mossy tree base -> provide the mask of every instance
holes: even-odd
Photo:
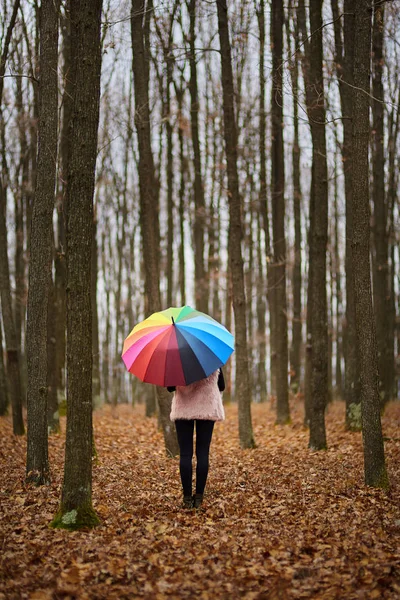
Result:
[[[50,525],[49,527],[66,529],[72,531],[83,529],[91,529],[101,524],[101,521],[91,506],[85,506],[67,510],[62,505]]]

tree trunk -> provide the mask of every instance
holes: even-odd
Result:
[[[99,400],[101,391],[100,380],[100,357],[99,334],[99,326],[97,300],[98,257],[97,230],[97,222],[96,207],[95,207],[92,227],[93,229],[92,238],[91,261],[91,292],[92,314],[92,346],[93,360],[92,383],[93,401],[94,407]]]
[[[235,339],[236,365],[235,390],[238,401],[239,421],[239,435],[241,448],[251,448],[255,446],[251,417],[251,394],[249,382],[249,376],[246,317],[246,303],[244,285],[244,272],[241,245],[243,237],[237,166],[237,136],[234,106],[234,93],[230,42],[229,37],[227,7],[226,0],[217,1],[219,37],[220,41],[223,99],[225,148],[227,163],[227,168],[230,224],[228,237],[230,266],[232,278],[232,285],[233,305],[235,321]]]
[[[57,145],[58,97],[57,67],[58,61],[58,6],[51,0],[43,0],[41,7],[40,36],[39,124],[38,139],[37,175],[30,238],[30,255],[26,342],[28,375],[27,398],[27,448],[26,481],[38,485],[49,484],[47,405],[48,393],[48,364],[47,357],[49,300],[51,296],[52,274],[53,235],[52,224],[55,194]]]
[[[290,353],[290,367],[291,375],[290,382],[292,390],[296,393],[300,390],[301,380],[302,323],[301,306],[302,278],[301,243],[302,239],[301,228],[301,218],[302,196],[300,177],[300,155],[299,132],[298,105],[299,101],[298,92],[298,81],[299,75],[298,70],[299,58],[298,54],[299,38],[298,26],[296,21],[294,37],[295,52],[290,65],[290,70],[293,98],[293,129],[292,171],[293,191],[293,208],[295,233],[294,246],[294,264],[292,272],[293,306],[292,337],[292,343]],[[290,40],[290,29],[287,25],[287,44],[289,53],[292,57],[292,50]]]
[[[71,126],[71,139],[67,188],[67,364],[68,377],[67,398],[67,427],[64,478],[60,510],[51,524],[55,527],[74,529],[95,526],[100,522],[92,507],[92,319],[91,292],[91,268],[93,221],[93,203],[99,115],[101,59],[100,33],[102,5],[102,0],[71,0],[71,28],[72,70],[71,75],[74,87]]]
[[[259,131],[260,175],[260,191],[259,198],[261,215],[265,238],[265,243],[267,263],[267,295],[269,314],[270,344],[271,386],[271,395],[276,395],[276,352],[275,348],[276,344],[275,325],[275,292],[273,279],[274,271],[270,266],[272,259],[270,233],[269,212],[267,196],[266,151],[266,122],[265,99],[265,71],[264,67],[265,57],[265,4],[264,0],[260,0],[259,7],[257,10],[257,15],[260,39],[259,58],[260,91],[259,98]]]
[[[353,172],[352,163],[352,124],[351,120],[352,108],[353,67],[354,57],[354,11],[353,0],[344,0],[344,12],[343,43],[340,25],[340,18],[337,0],[331,0],[334,21],[335,45],[335,62],[337,66],[343,123],[342,159],[345,183],[346,213],[346,237],[345,260],[346,284],[346,312],[343,333],[345,341],[345,390],[346,412],[346,429],[354,431],[361,430],[360,384],[358,358],[356,352],[355,310],[354,302],[353,263],[352,256],[351,239],[353,228],[351,207],[352,203]]]
[[[394,348],[388,342],[390,335],[390,307],[391,293],[389,279],[389,264],[388,213],[385,192],[384,122],[384,100],[383,75],[384,61],[383,57],[384,13],[385,6],[382,2],[375,0],[372,39],[372,94],[375,100],[371,104],[372,108],[373,148],[372,158],[373,170],[373,177],[372,196],[374,209],[373,216],[373,240],[374,244],[373,279],[373,294],[376,325],[381,406],[384,407],[387,402],[393,398],[394,384],[392,377],[394,358]]]
[[[143,22],[145,9],[144,0],[132,0],[131,23],[135,101],[135,123],[138,137],[139,157],[140,219],[144,260],[145,278],[145,313],[150,314],[161,309],[161,302],[159,285],[158,240],[158,228],[158,217],[154,165],[151,143],[150,118],[148,84],[148,57],[144,42],[145,31]],[[171,403],[171,396],[162,388],[157,387],[157,394],[166,449],[168,455],[176,456],[179,452],[175,428],[171,423],[169,418]]]
[[[290,422],[290,415],[288,395],[288,346],[286,284],[286,252],[285,229],[285,204],[284,193],[285,177],[284,173],[283,120],[282,73],[283,31],[283,3],[279,0],[272,0],[271,27],[272,67],[271,116],[272,123],[271,164],[272,185],[271,185],[273,228],[273,262],[269,267],[274,270],[275,292],[275,321],[276,325],[277,401],[277,415],[276,422],[281,425]]]
[[[56,327],[56,317],[57,315],[56,308],[55,287],[52,278],[50,282],[47,323],[47,377],[48,387],[47,410],[47,417],[48,433],[59,433],[60,431],[57,379]],[[54,250],[53,243],[52,244],[52,250]]]
[[[322,41],[322,0],[310,0],[310,30],[312,34],[308,43],[305,26],[304,0],[300,0],[298,10],[299,26],[305,47],[305,61],[303,61],[303,70],[305,82],[307,110],[313,144],[312,157],[312,171],[310,201],[309,266],[308,300],[311,300],[312,306],[307,306],[308,321],[307,342],[308,350],[311,354],[311,372],[309,413],[310,421],[310,434],[309,447],[317,450],[326,449],[325,412],[328,390],[328,341],[326,275],[326,261],[328,222],[328,183],[326,153],[325,114],[323,75],[322,64],[323,60]]]
[[[70,128],[72,108],[73,86],[71,75],[71,45],[70,0],[66,0],[64,11],[61,15],[60,26],[62,34],[63,80],[64,91],[62,102],[62,112],[59,153],[60,159],[60,187],[57,200],[57,230],[55,260],[55,270],[56,324],[56,356],[57,384],[61,397],[65,396],[65,369],[66,347],[66,261],[65,257],[66,239],[65,225],[66,221],[66,204],[65,200],[69,169],[68,165],[70,146]]]
[[[357,156],[357,160],[353,164],[353,191],[352,212],[353,220],[352,249],[357,341],[357,351],[360,364],[362,424],[364,449],[364,461],[365,483],[375,487],[388,488],[388,477],[386,473],[383,439],[381,427],[377,347],[370,278],[370,223],[369,190],[369,166],[368,153],[370,132],[369,121],[370,59],[371,51],[371,0],[355,0],[354,71],[353,106],[352,120],[353,126],[353,156]]]
[[[20,366],[18,352],[18,343],[12,307],[8,252],[6,220],[7,192],[7,168],[4,123],[2,109],[2,103],[4,84],[4,76],[11,38],[20,4],[20,0],[15,0],[0,59],[0,131],[2,170],[2,174],[0,182],[0,289],[2,313],[7,357],[7,374],[9,386],[9,395],[11,400],[13,423],[13,434],[18,435],[24,435],[24,426],[22,414],[22,396]]]
[[[2,323],[0,318],[0,416],[3,416],[7,414],[8,406],[8,391],[6,374],[4,361],[3,354],[3,342]]]
[[[194,186],[195,214],[194,229],[195,273],[195,286],[196,308],[204,312],[208,312],[208,283],[205,271],[204,262],[204,233],[206,213],[204,197],[204,189],[203,184],[199,132],[199,106],[197,76],[196,54],[195,49],[196,36],[195,32],[196,22],[196,0],[190,0],[188,7],[190,18],[190,32],[189,36],[190,54],[190,80],[189,87],[191,99],[191,127],[194,161],[194,173],[195,177]]]

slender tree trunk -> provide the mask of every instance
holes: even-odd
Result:
[[[305,46],[305,61],[303,61],[303,70],[305,82],[307,109],[313,145],[312,156],[312,176],[310,198],[310,227],[309,238],[310,242],[308,296],[312,306],[308,304],[307,309],[308,318],[307,345],[311,355],[311,372],[309,412],[310,436],[309,447],[317,450],[326,448],[325,411],[328,389],[328,341],[326,275],[326,262],[328,219],[328,185],[326,151],[324,92],[322,64],[323,60],[322,41],[322,0],[310,0],[310,29],[312,33],[309,44],[306,37],[304,1],[300,0],[298,10],[299,26]]]
[[[74,529],[95,526],[100,522],[92,507],[92,454],[93,442],[92,419],[92,317],[91,294],[91,269],[93,222],[93,202],[99,116],[101,59],[100,35],[102,0],[71,0],[71,19],[72,79],[74,86],[67,198],[67,363],[68,377],[67,400],[67,428],[64,477],[60,510],[51,524],[55,527]]]
[[[341,21],[337,0],[331,0],[332,9],[334,20],[335,48],[335,61],[337,68],[343,121],[343,132],[342,159],[345,183],[346,213],[346,236],[345,259],[346,285],[346,312],[343,333],[345,340],[345,390],[346,412],[346,428],[353,431],[361,430],[360,384],[358,358],[356,352],[355,309],[354,300],[353,268],[351,238],[353,229],[351,205],[352,201],[353,174],[352,159],[352,99],[354,48],[354,0],[344,0],[344,19],[343,36],[340,25]]]
[[[196,55],[195,49],[196,35],[195,31],[196,27],[196,0],[190,0],[188,7],[190,18],[190,34],[189,38],[190,52],[190,81],[189,85],[191,100],[191,127],[194,161],[194,169],[195,175],[194,188],[195,210],[194,232],[195,258],[195,286],[196,308],[204,312],[208,312],[208,283],[204,265],[204,234],[206,213],[204,197],[204,191],[202,175],[199,129],[199,108]]]
[[[97,299],[98,258],[97,229],[97,222],[96,205],[94,213],[92,228],[93,230],[92,234],[91,265],[91,292],[92,314],[92,342],[93,362],[92,381],[93,403],[95,404],[99,400],[101,391],[100,380],[100,354],[99,331],[99,325]]]
[[[396,249],[398,249],[398,244],[396,239],[395,218],[395,210],[398,200],[399,178],[398,170],[396,167],[397,147],[400,129],[400,89],[397,92],[397,106],[394,105],[389,114],[388,121],[388,127],[389,131],[388,140],[388,178],[387,201],[390,222],[389,223],[390,262],[389,283],[390,287],[389,330],[388,345],[395,356],[400,354],[400,337],[398,337],[397,344],[397,354],[395,350],[396,322],[396,288],[395,284],[396,270]],[[392,372],[390,376],[394,384],[393,398],[398,398],[398,385],[396,378],[395,362],[391,363]],[[400,324],[397,324],[398,333],[400,334]]]
[[[298,108],[299,100],[298,94],[299,62],[298,50],[299,40],[298,26],[296,21],[294,36],[295,53],[290,66],[290,70],[293,98],[293,125],[294,129],[293,136],[292,165],[293,197],[293,207],[295,234],[294,245],[294,264],[292,274],[293,303],[292,342],[290,354],[291,377],[290,381],[291,387],[294,392],[298,392],[301,385],[301,366],[302,332],[301,298],[302,278],[301,243],[302,239],[301,230],[301,216],[302,194],[300,178],[300,163],[299,122]],[[290,55],[292,56],[292,50],[290,40],[290,31],[288,25],[287,30],[287,43]]]
[[[354,71],[353,106],[352,120],[353,126],[353,156],[357,156],[357,160],[353,164],[353,187],[352,210],[353,219],[352,250],[356,320],[357,350],[360,364],[362,424],[363,435],[365,483],[375,487],[388,487],[388,478],[386,470],[380,414],[377,344],[372,299],[370,272],[370,218],[369,195],[369,165],[368,154],[370,130],[369,123],[370,58],[371,52],[371,0],[355,0]]]
[[[393,396],[394,383],[392,378],[394,358],[394,347],[387,343],[390,336],[389,324],[390,314],[389,254],[388,223],[388,214],[385,190],[384,121],[384,97],[383,76],[384,60],[383,56],[384,16],[385,3],[375,0],[372,39],[372,95],[377,100],[372,101],[373,152],[372,156],[373,170],[373,181],[372,192],[374,209],[373,218],[373,235],[375,260],[373,262],[373,291],[378,351],[378,362],[380,382],[380,394],[382,408]]]
[[[18,352],[18,343],[12,306],[8,252],[6,220],[7,192],[7,180],[8,174],[5,141],[5,127],[2,109],[2,104],[5,70],[13,28],[15,24],[20,2],[15,0],[0,59],[0,133],[1,149],[2,171],[0,183],[0,288],[2,315],[7,356],[7,373],[9,384],[9,393],[11,401],[13,422],[13,434],[18,435],[24,435],[24,426],[22,414],[22,397],[20,367]]]
[[[143,19],[145,8],[144,0],[132,0],[131,23],[135,101],[135,123],[138,137],[139,155],[140,216],[144,259],[145,279],[145,313],[150,314],[161,309],[161,302],[159,284],[159,273],[158,252],[159,244],[157,230],[158,219],[154,164],[151,143],[148,80],[148,57],[144,42],[144,27],[147,21]],[[171,402],[170,394],[163,388],[157,387],[157,395],[160,411],[160,417],[163,430],[166,449],[168,455],[176,456],[179,452],[175,428],[169,418]]]
[[[71,122],[73,90],[73,84],[71,74],[71,45],[70,0],[66,0],[64,12],[61,16],[60,25],[62,37],[63,73],[63,84],[64,90],[62,104],[62,117],[61,121],[59,154],[60,158],[60,178],[57,202],[57,228],[55,260],[55,289],[56,315],[56,357],[57,383],[60,395],[65,396],[65,369],[66,347],[66,261],[65,257],[66,239],[66,204],[65,200],[69,169],[70,126]]]
[[[178,132],[179,140],[180,181],[179,192],[179,285],[181,305],[184,306],[186,303],[186,287],[185,264],[185,233],[184,229],[185,215],[185,173],[186,175],[184,148],[184,140],[182,126],[180,123]],[[178,102],[180,118],[182,120],[182,109],[183,93],[178,96]]]
[[[336,354],[335,377],[335,393],[336,397],[343,398],[342,368],[341,364],[343,355],[342,338],[342,290],[341,265],[339,239],[339,214],[338,201],[339,197],[338,186],[337,158],[335,156],[334,181],[334,273],[335,281],[336,303]]]
[[[232,278],[233,305],[235,321],[235,337],[236,367],[235,390],[238,401],[239,419],[239,436],[241,448],[252,448],[255,444],[253,434],[251,416],[251,394],[249,380],[246,315],[246,303],[244,285],[244,272],[241,245],[243,235],[241,217],[241,206],[239,190],[237,167],[237,136],[234,106],[234,93],[230,42],[229,38],[228,19],[226,0],[217,0],[219,34],[221,53],[222,87],[223,93],[224,131],[227,166],[230,223],[229,228],[229,243],[230,265]]]
[[[39,119],[37,173],[30,241],[30,254],[26,341],[27,349],[28,382],[27,391],[27,427],[28,433],[26,475],[26,481],[38,485],[49,483],[47,404],[48,390],[48,314],[52,283],[53,227],[52,223],[55,195],[57,148],[58,100],[57,66],[58,62],[58,6],[51,0],[43,0],[41,7],[40,44]]]
[[[269,313],[270,345],[271,387],[271,395],[276,395],[276,349],[275,320],[275,299],[274,270],[270,266],[272,259],[270,232],[269,213],[267,194],[266,151],[266,122],[265,99],[265,59],[264,55],[265,51],[265,4],[264,0],[260,0],[259,6],[257,12],[260,39],[259,56],[259,71],[260,83],[259,106],[259,142],[260,164],[260,193],[259,198],[264,230],[267,264],[267,294]]]
[[[261,241],[261,235],[262,227],[260,213],[258,213],[257,222],[257,302],[256,306],[257,318],[257,337],[259,348],[259,356],[257,380],[258,380],[259,402],[265,402],[268,396],[267,391],[266,356],[266,310],[265,285],[266,281],[262,258]]]
[[[273,263],[269,267],[274,269],[275,291],[275,305],[277,372],[277,415],[276,422],[281,425],[290,422],[290,415],[288,395],[288,346],[286,284],[286,252],[285,229],[285,208],[284,189],[285,177],[284,173],[283,122],[282,69],[283,35],[283,3],[279,0],[272,0],[271,27],[272,62],[272,81],[271,104],[272,132],[271,160],[272,184],[273,245],[274,253]]]
[[[60,433],[60,428],[59,411],[58,398],[56,360],[57,356],[56,351],[56,321],[55,300],[55,291],[54,282],[51,280],[50,284],[48,310],[47,351],[47,374],[48,388],[47,411],[47,415],[48,433]]]
[[[7,414],[8,406],[8,390],[6,374],[4,361],[3,354],[3,340],[2,323],[0,318],[0,416],[3,416]]]

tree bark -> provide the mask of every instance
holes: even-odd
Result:
[[[6,156],[4,123],[2,109],[2,102],[4,86],[4,76],[11,38],[20,4],[20,0],[15,0],[0,59],[0,131],[2,170],[0,185],[0,289],[2,313],[7,357],[7,375],[9,383],[9,394],[11,399],[13,428],[13,434],[18,435],[24,435],[24,426],[22,412],[22,395],[20,365],[18,350],[18,343],[13,314],[10,280],[6,220],[7,192],[7,181],[8,173]]]
[[[191,112],[191,127],[194,161],[194,173],[195,177],[194,186],[195,213],[194,228],[195,274],[195,290],[196,308],[204,312],[208,313],[208,283],[204,265],[204,234],[206,213],[203,182],[199,133],[199,105],[197,75],[197,69],[195,47],[196,35],[195,31],[196,25],[196,0],[190,0],[188,7],[190,18],[190,33],[189,37],[190,55],[190,81],[189,86],[191,101],[190,114]]]
[[[394,390],[393,372],[394,354],[394,347],[388,343],[390,338],[390,310],[391,294],[389,278],[389,265],[388,210],[385,189],[384,122],[384,92],[383,79],[384,59],[383,55],[384,21],[384,14],[385,6],[381,1],[375,0],[372,39],[372,94],[374,99],[371,104],[372,109],[373,147],[372,157],[373,175],[372,197],[374,209],[373,214],[373,248],[374,252],[373,271],[373,294],[376,325],[381,404],[382,409],[387,402],[393,398]]]
[[[352,202],[352,178],[353,174],[352,159],[352,124],[351,120],[352,108],[353,67],[354,57],[354,11],[353,0],[344,0],[344,23],[343,32],[340,26],[341,22],[337,0],[331,0],[334,23],[335,49],[335,63],[337,67],[342,114],[343,132],[342,158],[345,183],[346,213],[346,235],[345,258],[346,284],[346,310],[343,334],[345,341],[345,390],[346,412],[346,429],[354,431],[361,430],[360,384],[358,359],[356,353],[356,342],[355,317],[352,250],[350,241],[353,227],[351,206]]]
[[[326,449],[325,412],[328,390],[328,337],[327,316],[326,261],[328,222],[328,184],[326,150],[324,91],[322,64],[323,60],[322,39],[322,0],[310,0],[310,30],[312,34],[308,44],[305,28],[305,18],[304,1],[300,0],[298,11],[299,25],[305,45],[305,60],[302,64],[305,82],[307,110],[313,144],[312,157],[312,172],[310,197],[309,268],[308,299],[313,304],[307,306],[309,328],[307,332],[307,347],[311,355],[311,372],[309,414],[310,434],[309,447],[315,450]]]
[[[100,29],[101,25],[102,0],[71,0],[71,18],[72,80],[74,85],[68,181],[67,186],[67,366],[68,377],[67,398],[67,427],[64,478],[60,510],[51,524],[55,527],[77,529],[96,526],[100,521],[92,507],[92,319],[91,292],[91,267],[93,224],[93,202],[99,116],[101,60]]]
[[[140,217],[145,275],[145,311],[147,315],[160,310],[161,304],[159,281],[159,265],[158,261],[159,247],[157,230],[158,224],[158,217],[155,178],[153,155],[151,145],[150,118],[148,84],[148,58],[144,41],[146,20],[144,0],[132,0],[131,21],[131,31],[133,55],[133,65],[135,100],[135,124],[138,136],[139,156]],[[167,455],[176,456],[179,452],[175,428],[169,418],[171,403],[170,394],[162,388],[157,387],[157,395]]]
[[[9,398],[8,400],[8,390],[6,374],[4,361],[3,354],[3,338],[2,323],[0,318],[0,416],[3,416],[7,414]]]
[[[293,192],[293,207],[295,236],[294,243],[294,263],[292,273],[293,305],[292,338],[292,343],[290,353],[290,369],[291,373],[290,384],[292,389],[295,393],[299,391],[301,386],[301,367],[302,333],[301,297],[302,289],[302,264],[301,243],[302,239],[301,228],[301,216],[302,194],[300,176],[300,155],[298,106],[299,100],[298,88],[299,68],[299,53],[297,49],[299,44],[299,28],[296,20],[294,35],[295,52],[293,56],[290,40],[290,29],[287,25],[287,42],[289,54],[294,57],[290,60],[290,70],[293,99],[293,129],[292,170]]]
[[[60,178],[57,202],[57,227],[56,246],[54,263],[55,267],[55,281],[56,325],[56,358],[57,384],[61,397],[65,396],[65,370],[66,348],[66,259],[65,255],[66,243],[66,191],[69,169],[68,161],[69,161],[73,88],[71,73],[72,66],[71,61],[71,34],[70,11],[70,0],[66,0],[64,11],[60,18],[60,27],[62,35],[63,75],[63,82],[64,90],[62,102],[62,112],[59,149],[60,167]]]
[[[368,156],[370,131],[369,122],[370,60],[371,50],[371,0],[355,0],[354,61],[354,77],[352,121],[353,127],[353,156],[357,156],[357,160],[353,164],[353,182],[352,215],[353,219],[352,250],[356,321],[357,346],[360,368],[362,424],[364,451],[364,462],[365,484],[376,487],[388,488],[388,478],[386,470],[380,414],[377,344],[372,299],[370,272],[370,218],[369,195],[369,163]]]
[[[255,444],[253,434],[250,405],[251,401],[251,394],[249,380],[246,315],[246,304],[244,284],[244,271],[241,245],[243,236],[237,166],[237,136],[234,106],[234,93],[230,42],[229,38],[228,19],[226,0],[217,0],[218,22],[221,56],[225,147],[227,163],[228,191],[229,201],[229,254],[232,283],[233,307],[235,320],[236,384],[235,389],[238,402],[239,420],[239,440],[242,448],[253,448]]]
[[[283,3],[279,0],[272,0],[271,25],[272,69],[271,114],[272,125],[271,160],[271,169],[272,183],[271,188],[273,232],[273,261],[269,267],[274,270],[275,292],[276,352],[277,372],[277,413],[276,422],[281,425],[290,422],[290,415],[288,395],[288,343],[286,285],[286,252],[285,229],[285,200],[284,195],[285,177],[284,172],[283,119],[282,72],[283,34]]]
[[[27,392],[27,448],[26,481],[38,485],[48,484],[50,480],[48,454],[47,403],[48,393],[48,365],[47,358],[48,310],[51,287],[53,238],[52,222],[55,194],[57,146],[58,98],[57,66],[58,62],[58,6],[51,0],[43,0],[41,7],[40,36],[39,124],[38,139],[37,175],[30,238],[30,255],[26,342],[27,348],[28,381]]]

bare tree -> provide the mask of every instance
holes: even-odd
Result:
[[[40,40],[39,118],[37,172],[36,185],[30,239],[30,254],[26,341],[28,373],[27,400],[27,425],[28,433],[26,475],[26,480],[37,485],[49,483],[47,408],[48,384],[48,310],[52,279],[53,229],[52,223],[55,193],[57,149],[58,97],[57,65],[58,61],[58,5],[52,0],[43,0],[41,7]]]
[[[370,218],[369,195],[369,163],[368,156],[370,131],[369,118],[370,61],[371,47],[371,0],[355,0],[354,55],[354,76],[352,121],[353,127],[353,157],[358,157],[353,162],[353,183],[352,214],[353,218],[352,251],[355,300],[357,344],[357,351],[360,364],[362,424],[364,451],[365,484],[377,487],[388,488],[388,478],[385,463],[384,449],[380,415],[380,406],[376,333],[372,299],[370,268]]]
[[[373,289],[374,307],[376,318],[376,324],[381,403],[383,408],[394,395],[393,367],[394,359],[394,348],[393,343],[389,344],[390,336],[390,314],[391,293],[389,275],[389,214],[385,189],[384,116],[384,92],[383,79],[384,59],[383,55],[385,4],[380,1],[375,0],[372,36],[372,94],[374,98],[371,104],[372,108],[373,149],[372,153],[373,173],[372,197],[374,206],[373,217]]]
[[[250,409],[251,397],[249,378],[246,315],[246,306],[243,261],[241,247],[241,242],[243,236],[237,166],[237,136],[234,103],[234,92],[227,8],[226,0],[217,0],[219,37],[220,41],[223,99],[225,149],[226,153],[230,219],[229,228],[229,256],[232,281],[232,291],[235,327],[236,375],[235,380],[239,414],[239,436],[241,448],[252,448],[255,444],[253,434]]]
[[[354,9],[352,0],[344,0],[344,14],[341,20],[337,0],[331,0],[332,10],[334,20],[335,54],[343,123],[342,161],[345,181],[346,217],[345,267],[346,275],[346,307],[345,324],[343,329],[345,352],[345,390],[346,412],[346,429],[356,431],[361,429],[360,384],[358,359],[356,353],[356,344],[355,317],[352,250],[350,242],[353,228],[351,207],[352,201],[352,178],[353,174],[352,161],[352,124],[351,120],[353,99],[352,95],[354,51]],[[343,18],[344,26],[340,27]]]
[[[92,336],[91,277],[93,221],[93,202],[99,114],[101,62],[100,30],[101,24],[102,0],[71,0],[71,32],[72,70],[71,75],[74,87],[71,123],[71,133],[67,195],[67,364],[68,377],[67,398],[67,427],[64,477],[60,509],[52,523],[54,527],[73,529],[96,526],[99,520],[92,507]]]
[[[12,33],[15,23],[20,4],[19,0],[15,0],[10,20],[0,58],[0,137],[2,169],[0,183],[0,288],[3,322],[7,356],[7,374],[9,382],[9,392],[11,400],[14,435],[24,435],[24,426],[22,412],[22,395],[18,341],[14,320],[12,305],[9,264],[7,237],[6,216],[8,177],[8,171],[5,142],[5,129],[2,108],[5,69],[8,56]]]
[[[309,265],[308,299],[307,310],[308,321],[307,342],[311,356],[310,382],[311,392],[309,410],[310,440],[309,447],[316,449],[326,449],[325,411],[328,389],[328,341],[326,275],[326,260],[328,225],[328,183],[326,149],[324,91],[322,64],[323,60],[322,35],[322,0],[311,0],[309,9],[311,37],[308,44],[305,26],[304,0],[300,0],[298,7],[299,28],[302,33],[302,40],[305,45],[305,60],[303,60],[303,71],[305,82],[307,110],[313,146],[312,155],[312,168],[310,198]]]
[[[154,164],[151,143],[148,82],[149,62],[148,52],[144,44],[146,20],[150,6],[145,4],[144,0],[132,0],[131,21],[131,29],[133,56],[133,65],[135,100],[135,123],[138,137],[139,155],[140,216],[142,237],[142,248],[144,256],[145,282],[145,313],[150,314],[161,309],[161,303],[159,283],[158,238],[158,220]],[[175,428],[169,418],[171,401],[168,392],[162,388],[157,387],[157,394],[167,454],[174,456],[179,453]]]
[[[285,207],[284,188],[285,184],[284,163],[283,128],[282,64],[283,42],[283,21],[284,11],[282,2],[278,0],[272,0],[271,25],[272,67],[271,116],[272,124],[271,169],[272,184],[271,189],[273,224],[273,261],[269,267],[274,270],[275,296],[276,350],[277,374],[277,423],[284,424],[290,422],[290,414],[288,394],[288,344],[286,286],[286,251],[285,228]]]

